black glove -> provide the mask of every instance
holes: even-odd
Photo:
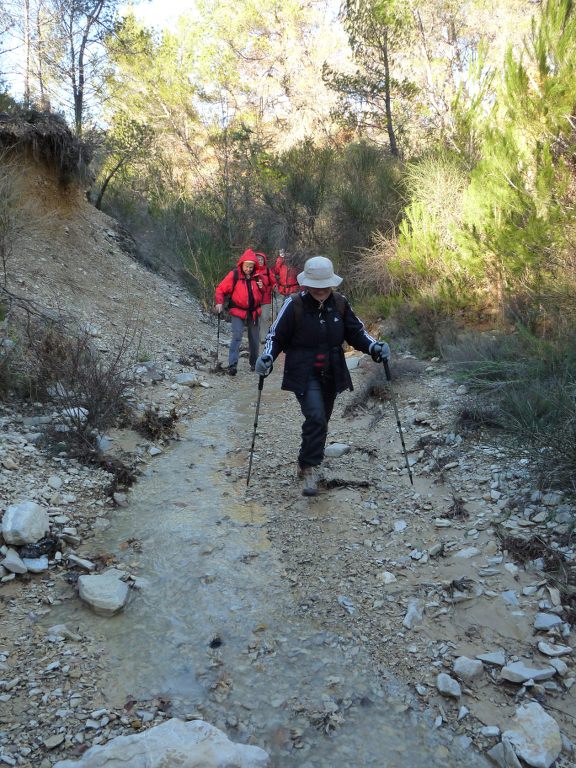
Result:
[[[384,341],[377,341],[372,344],[369,351],[371,356],[374,361],[378,363],[382,363],[390,357],[390,348],[388,344]]]
[[[255,371],[261,376],[266,376],[272,371],[273,363],[273,359],[271,355],[267,354],[263,354],[256,360],[255,367]]]

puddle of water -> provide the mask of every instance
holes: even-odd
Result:
[[[267,520],[266,511],[260,506],[253,502],[234,502],[232,503],[228,502],[227,509],[232,519],[237,522],[253,525],[264,526]],[[270,545],[267,539],[263,544]]]
[[[235,413],[235,427],[244,426],[250,437],[253,421],[253,393],[240,389],[233,400],[219,402],[191,426],[185,438],[151,465],[151,474],[132,490],[130,504],[95,541],[95,548],[114,553],[132,569],[145,584],[122,613],[108,620],[94,615],[78,601],[67,601],[52,612],[49,621],[75,622],[90,636],[105,638],[108,668],[114,671],[100,682],[104,697],[111,705],[122,706],[127,698],[150,699],[160,696],[172,700],[172,714],[183,717],[198,712],[239,741],[251,740],[271,752],[274,767],[329,768],[340,766],[418,768],[487,765],[478,757],[449,752],[432,731],[419,722],[409,708],[383,690],[362,651],[351,640],[322,630],[312,619],[298,617],[297,594],[292,593],[266,533],[264,508],[230,497],[232,485],[222,476],[230,438],[226,431],[227,417]],[[132,538],[141,542],[141,551],[124,550],[119,544]],[[235,490],[245,492],[241,482]]]

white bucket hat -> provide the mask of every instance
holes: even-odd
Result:
[[[316,256],[306,260],[303,272],[299,273],[297,277],[298,283],[302,286],[307,287],[318,288],[337,287],[342,283],[343,278],[335,274],[331,260],[322,256]]]

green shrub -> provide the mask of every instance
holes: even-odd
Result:
[[[403,189],[402,183],[401,164],[381,147],[365,142],[359,142],[345,146],[336,158],[331,204],[332,234],[331,241],[335,238],[340,250],[347,251],[372,241],[375,233],[388,233],[393,231],[398,221],[402,205]]]
[[[196,242],[189,242],[189,247],[182,255],[183,274],[191,289],[207,311],[214,306],[214,288],[235,265],[235,260],[229,249],[208,237],[203,238],[197,235]]]
[[[446,346],[444,352],[445,357],[452,365],[457,376],[481,392],[493,389],[499,389],[522,380],[526,373],[527,362],[531,354],[535,356],[534,351],[529,346],[529,336],[523,340],[518,334],[507,335],[498,333],[465,332],[455,343]]]
[[[0,401],[8,399],[12,393],[22,393],[26,388],[25,378],[18,364],[16,350],[11,348],[0,346]]]
[[[412,343],[413,351],[424,356],[436,355],[442,352],[443,346],[455,338],[457,331],[457,325],[454,315],[454,308],[448,303],[430,296],[422,296],[412,301],[402,303],[395,309],[394,316],[399,334],[410,337]]]
[[[396,308],[400,305],[402,300],[398,297],[381,294],[364,292],[364,291],[353,290],[352,292],[346,294],[352,301],[356,313],[362,320],[369,327],[389,317],[394,313]]]
[[[478,399],[475,407],[480,411],[489,407],[496,422],[502,425],[526,449],[530,450],[544,484],[570,487],[576,491],[576,334],[572,333],[562,341],[548,342],[522,330],[512,335],[488,334],[475,336],[469,335],[447,348],[446,354],[458,375],[472,386]]]

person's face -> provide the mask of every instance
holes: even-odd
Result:
[[[332,292],[332,287],[320,288],[306,287],[306,289],[311,296],[318,301],[321,302],[325,301],[328,298]]]
[[[260,266],[263,266],[264,264],[264,258],[262,256],[258,256],[258,262]]]
[[[250,276],[253,273],[255,265],[254,262],[248,261],[246,261],[242,263],[242,268],[243,272],[246,276]]]

